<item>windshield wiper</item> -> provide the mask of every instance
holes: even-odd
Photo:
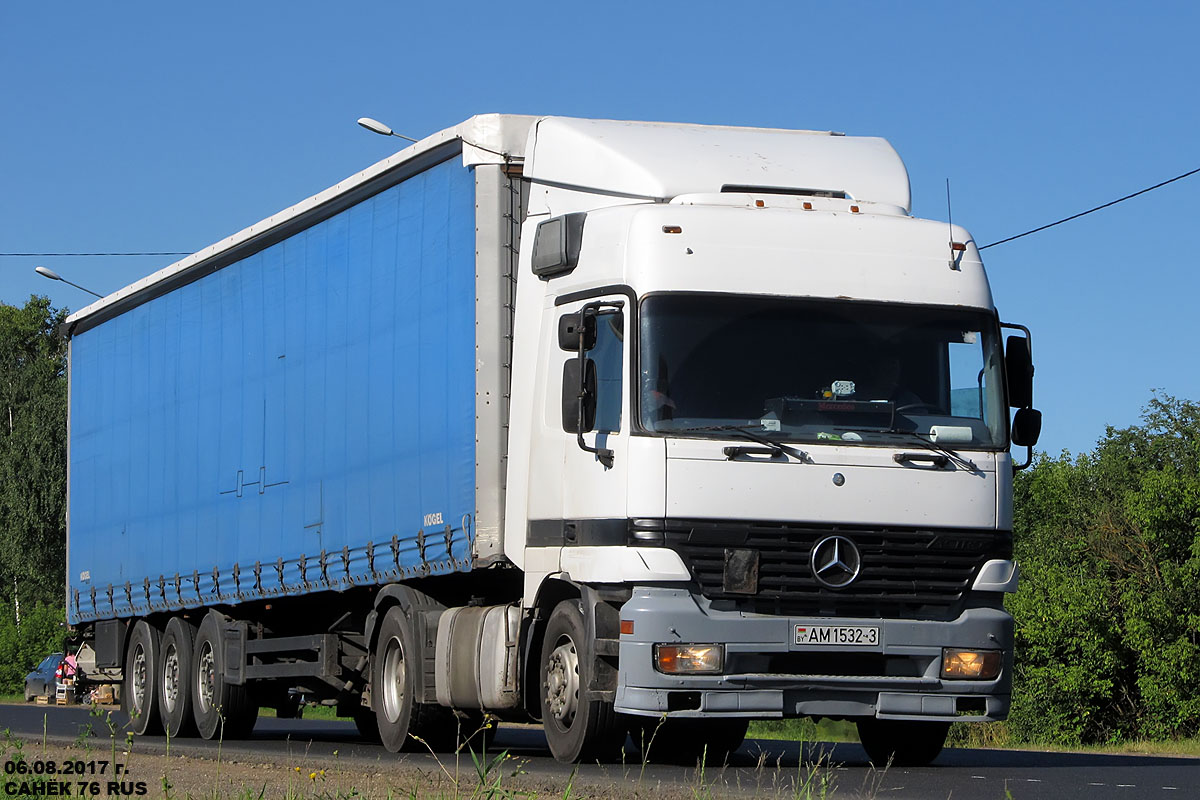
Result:
[[[895,433],[910,437],[924,447],[940,454],[947,458],[958,466],[972,472],[978,472],[978,467],[974,462],[962,456],[953,450],[932,440],[921,434],[914,431],[891,430],[887,433]]]
[[[752,432],[749,428],[753,426],[713,425],[676,429],[680,432],[709,432],[726,431],[740,436],[745,439],[765,445],[772,452],[791,457],[803,463],[809,463],[810,459],[807,453],[771,439],[766,436]],[[732,458],[747,451],[741,448],[726,448],[725,452],[728,458]]]

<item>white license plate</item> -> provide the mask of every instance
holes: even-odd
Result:
[[[800,645],[869,646],[878,646],[880,642],[879,627],[855,626],[829,626],[795,625],[795,644]]]

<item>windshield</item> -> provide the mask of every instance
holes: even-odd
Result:
[[[781,440],[859,444],[893,444],[915,435],[955,447],[1002,448],[1006,446],[999,335],[995,317],[986,311],[845,301],[717,295],[651,295],[642,301],[640,319],[640,417],[643,428],[653,432],[733,437],[737,433],[720,427],[738,426]]]

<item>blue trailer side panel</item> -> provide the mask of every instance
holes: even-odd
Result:
[[[475,206],[473,172],[451,159],[255,254],[81,333],[72,342],[69,618],[75,622],[326,590],[470,568],[469,534],[475,507]]]

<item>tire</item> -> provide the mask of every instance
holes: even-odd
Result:
[[[138,735],[153,735],[161,732],[161,720],[158,711],[157,693],[160,640],[160,631],[144,620],[139,620],[134,626],[127,646],[123,676],[122,708],[129,717],[129,730]]]
[[[610,702],[587,698],[586,688],[590,680],[593,661],[592,647],[586,635],[582,607],[579,600],[567,600],[559,603],[549,617],[542,642],[539,675],[540,709],[547,740],[552,753],[559,762],[569,763],[612,760],[619,754],[625,739],[625,727]]]
[[[192,709],[191,685],[194,665],[193,646],[196,634],[196,627],[181,617],[174,617],[169,621],[161,639],[158,678],[158,704],[162,727],[172,737],[196,736],[196,727]]]
[[[695,766],[703,759],[708,766],[718,766],[726,763],[731,755],[739,749],[743,742],[748,728],[748,720],[735,718],[724,719],[635,717],[629,727],[629,735],[647,763]]]
[[[870,718],[859,720],[857,724],[860,741],[873,765],[881,768],[889,765],[897,767],[917,767],[929,765],[942,751],[949,728],[949,722],[930,722],[899,720],[884,720]]]
[[[395,753],[407,748],[412,749],[416,743],[408,737],[413,720],[415,704],[415,670],[420,669],[421,660],[412,626],[402,607],[397,605],[388,609],[380,625],[371,665],[372,699],[379,739],[388,751]]]
[[[193,715],[200,737],[209,740],[216,738],[229,739],[245,738],[251,732],[257,717],[258,708],[248,687],[229,684],[224,679],[225,666],[219,615],[209,612],[200,626],[194,641],[190,688]]]

